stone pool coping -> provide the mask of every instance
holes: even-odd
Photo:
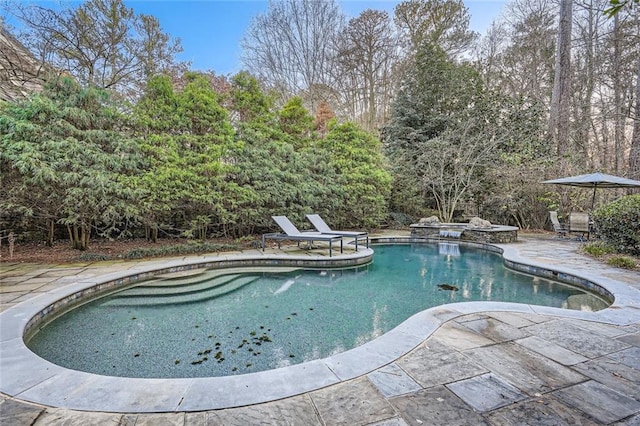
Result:
[[[88,280],[82,280],[19,304],[0,314],[0,392],[24,400],[52,406],[89,411],[146,413],[151,412],[175,412],[219,409],[265,402],[300,394],[361,376],[394,361],[421,343],[446,321],[465,314],[487,311],[510,311],[551,315],[624,325],[640,321],[640,291],[628,285],[610,278],[522,259],[514,246],[481,244],[492,251],[502,251],[506,262],[520,265],[528,271],[549,271],[561,276],[572,276],[604,288],[615,297],[613,305],[605,310],[593,313],[522,304],[494,302],[465,302],[435,307],[416,314],[386,334],[357,348],[326,358],[275,370],[228,377],[172,379],[138,379],[103,376],[66,369],[53,364],[33,354],[24,344],[22,337],[31,318],[56,301],[82,289],[94,286],[102,282],[116,280],[136,272],[145,273],[182,264],[197,265],[214,260],[240,262],[293,262],[297,263],[327,261],[326,257],[295,256],[284,254],[253,255],[234,254],[181,261],[171,261],[161,266],[157,263],[127,271],[104,275]],[[417,240],[405,237],[374,239],[379,243],[388,242],[409,243]],[[364,250],[356,254],[348,254],[330,259],[337,261],[349,258],[354,262],[367,255]]]

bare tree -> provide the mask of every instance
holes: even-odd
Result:
[[[18,3],[11,8],[28,29],[23,38],[32,51],[37,52],[40,60],[62,71],[70,73],[83,84],[116,90],[120,93],[129,95],[138,93],[148,77],[158,73],[168,71],[175,66],[174,56],[182,50],[179,40],[174,40],[162,31],[156,18],[144,15],[135,15],[132,9],[125,7],[123,0],[90,0],[73,9],[55,10],[35,5],[31,6]]]
[[[15,38],[3,24],[0,18],[0,99],[7,100],[14,100],[28,96],[31,93],[41,91],[44,78],[48,71],[46,67],[32,55],[32,53]]]
[[[271,0],[267,12],[254,18],[242,41],[243,54],[242,61],[251,73],[266,83],[269,87],[278,91],[284,99],[307,91],[307,95],[317,89],[331,87],[330,75],[334,53],[334,41],[343,24],[344,18],[335,0],[318,1],[314,0]]]
[[[337,77],[336,83],[341,85],[341,92],[353,119],[360,123],[369,131],[375,131],[383,121],[388,108],[393,90],[393,69],[398,57],[398,40],[390,18],[386,12],[368,9],[364,11],[356,18],[350,20],[339,37],[336,64]]]
[[[477,48],[477,63],[485,81],[492,88],[513,96],[548,105],[551,91],[550,83],[553,79],[553,58],[556,34],[554,9],[550,0],[517,0],[508,4],[504,19],[493,24]]]
[[[502,77],[501,79],[502,60],[508,41],[508,33],[506,24],[494,21],[488,29],[485,35],[480,38],[474,49],[474,54],[476,66],[483,78],[485,84],[488,88],[495,89],[500,89]]]

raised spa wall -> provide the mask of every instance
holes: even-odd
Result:
[[[493,225],[489,228],[470,228],[468,223],[419,223],[410,225],[412,237],[427,238],[438,240],[457,240],[481,243],[493,243],[497,244],[504,243],[512,243],[517,241],[517,232],[519,228],[511,226]]]

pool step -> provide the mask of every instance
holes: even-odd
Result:
[[[191,280],[176,282],[169,284],[164,281],[156,282],[152,282],[127,289],[115,295],[115,297],[127,298],[128,297],[153,296],[170,296],[174,295],[194,293],[214,287],[226,284],[242,275],[239,274],[230,274],[216,277],[208,276],[202,277],[197,280]]]
[[[137,284],[134,288],[155,288],[178,287],[210,281],[215,277],[246,274],[259,274],[273,272],[283,273],[292,271],[298,268],[268,267],[240,267],[238,268],[227,268],[215,270],[205,269],[201,269],[193,271],[177,273],[172,273],[158,276],[154,279]]]
[[[188,286],[190,289],[184,289],[180,292],[162,292],[162,290],[174,290],[176,289],[148,288],[149,292],[139,292],[133,295],[126,293],[136,290],[144,290],[140,287],[136,287],[114,295],[108,300],[103,303],[103,306],[126,307],[149,307],[193,303],[205,301],[233,292],[244,286],[252,283],[259,279],[260,275],[226,275],[217,280],[211,280],[206,286],[200,283],[195,286]]]

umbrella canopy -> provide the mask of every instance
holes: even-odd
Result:
[[[599,172],[594,173],[568,177],[544,181],[541,183],[548,184],[555,184],[579,187],[588,188],[593,188],[592,207],[593,208],[595,201],[595,196],[597,188],[627,188],[640,187],[640,181],[599,173]]]

